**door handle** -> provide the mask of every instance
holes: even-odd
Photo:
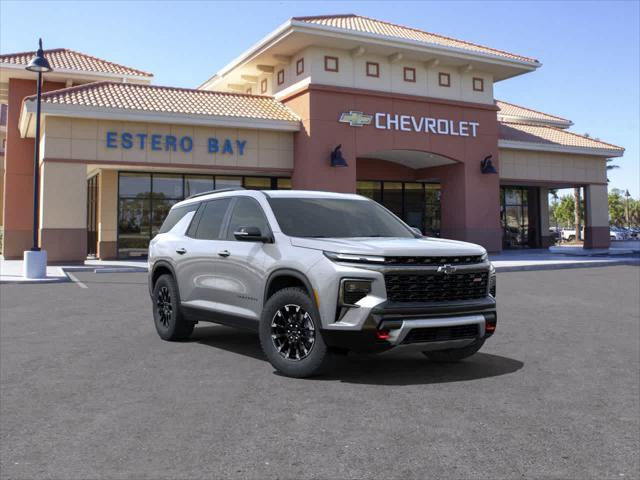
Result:
[[[227,250],[223,250],[218,252],[218,255],[222,257],[226,257],[230,256],[230,252]]]
[[[187,252],[185,248],[180,248],[176,250],[176,254],[177,253],[180,255],[182,255],[186,253]]]

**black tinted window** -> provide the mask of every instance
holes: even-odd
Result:
[[[373,201],[344,199],[270,198],[269,202],[283,232],[289,236],[306,237],[330,237],[337,238],[364,237],[405,237],[410,238],[415,236],[401,222],[398,218]]]
[[[199,204],[197,203],[187,205],[171,209],[165,219],[158,233],[164,233],[172,229],[187,213],[192,212],[196,210]]]
[[[270,231],[269,230],[268,223],[260,205],[253,199],[244,197],[240,197],[236,203],[232,214],[228,230],[227,239],[234,239],[233,232],[237,231],[240,227],[258,227],[263,235]]]
[[[195,235],[195,238],[200,239],[212,240],[219,239],[220,232],[227,208],[231,200],[227,198],[226,199],[214,200],[207,202],[203,207],[203,211],[198,224]]]

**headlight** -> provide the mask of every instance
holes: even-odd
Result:
[[[488,254],[486,251],[481,257],[481,261],[483,262],[488,260]]]
[[[338,262],[363,263],[372,263],[381,264],[385,262],[385,258],[381,256],[374,256],[354,254],[348,254],[332,252],[324,251],[325,256],[333,261]]]
[[[340,287],[340,302],[341,306],[353,306],[360,300],[368,295],[371,291],[371,280],[355,279],[342,279]]]

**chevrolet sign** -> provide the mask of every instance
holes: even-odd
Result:
[[[373,116],[364,113],[359,111],[351,111],[347,112],[343,112],[339,118],[339,122],[343,123],[347,123],[353,127],[361,127],[365,125],[370,125],[372,122]]]

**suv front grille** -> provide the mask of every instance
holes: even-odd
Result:
[[[487,296],[488,286],[488,272],[470,272],[450,274],[435,273],[399,273],[385,274],[385,282],[388,300],[395,302],[434,302],[478,299]]]
[[[413,328],[403,340],[402,344],[420,343],[440,341],[445,341],[472,338],[476,338],[479,334],[478,324],[470,324],[466,325],[460,325],[441,327]]]
[[[385,265],[410,265],[433,266],[437,266],[447,264],[457,265],[468,264],[475,264],[483,262],[482,256],[479,255],[475,256],[432,256],[428,257],[418,256],[401,256],[385,257]]]

